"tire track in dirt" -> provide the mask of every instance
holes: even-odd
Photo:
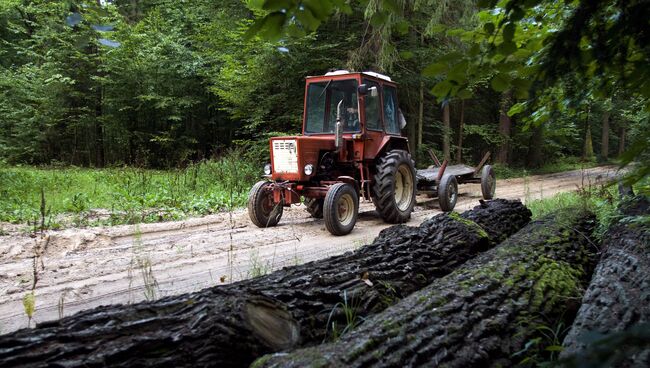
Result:
[[[137,302],[145,299],[145,294],[154,290],[156,297],[194,291],[208,287],[248,278],[280,268],[343,253],[371,242],[380,230],[390,225],[383,223],[370,203],[361,203],[358,223],[352,233],[343,237],[332,237],[325,228],[324,220],[311,219],[302,206],[287,209],[279,226],[267,229],[260,229],[251,224],[244,210],[173,222],[46,232],[44,239],[18,235],[0,237],[0,332],[5,333],[28,325],[21,299],[31,290],[35,251],[43,255],[38,260],[38,281],[35,293],[36,306],[33,321],[41,322],[100,305]],[[601,167],[591,169],[499,181],[496,195],[500,198],[534,200],[603,181],[616,175],[616,167]],[[418,203],[408,225],[417,225],[427,218],[440,212],[435,199],[418,196]],[[463,211],[476,205],[481,196],[479,184],[461,185],[456,211]]]

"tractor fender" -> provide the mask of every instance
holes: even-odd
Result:
[[[406,137],[386,135],[382,139],[378,146],[376,151],[371,153],[371,157],[378,158],[386,152],[391,150],[398,149],[403,150],[410,153],[409,145],[408,144],[408,140]]]
[[[339,176],[338,178],[337,176],[337,180],[344,183],[350,184],[354,187],[357,192],[357,195],[360,191],[359,184],[357,180],[354,178],[350,176]]]

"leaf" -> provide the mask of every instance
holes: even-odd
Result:
[[[484,30],[487,34],[491,34],[493,33],[495,29],[495,25],[493,23],[489,22],[489,23],[484,24],[483,28]]]
[[[383,8],[387,9],[397,14],[401,14],[402,10],[397,1],[395,0],[382,0],[382,2]]]
[[[509,86],[509,81],[505,75],[503,74],[497,74],[496,76],[492,78],[491,83],[492,89],[498,92],[502,92],[506,90]]]
[[[430,34],[436,34],[445,32],[447,28],[448,27],[443,24],[437,24],[430,26],[428,30]]]
[[[469,90],[465,88],[463,89],[462,89],[457,93],[457,97],[458,97],[461,99],[468,99],[472,97],[473,95],[473,93]]]
[[[284,25],[286,18],[286,14],[282,12],[275,12],[269,14],[262,18],[257,20],[247,31],[244,35],[244,40],[249,40],[253,37],[258,34],[265,39],[272,42],[279,40],[281,38]]]
[[[273,12],[279,11],[284,9],[285,10],[291,7],[291,0],[265,0],[262,9]]]
[[[31,319],[35,310],[35,296],[33,292],[33,291],[29,293],[24,295],[23,299],[23,303],[25,314],[29,317],[27,318]]]
[[[516,26],[514,23],[510,22],[505,25],[505,26],[503,30],[503,37],[505,41],[511,41],[514,39],[515,29],[516,31]]]
[[[437,76],[446,72],[448,68],[447,64],[441,63],[432,63],[434,64],[430,64],[422,71],[422,75],[430,77]]]
[[[295,14],[300,23],[308,29],[312,31],[316,30],[321,23],[321,21],[314,16],[312,12],[308,7],[304,7],[301,11],[300,8]]]
[[[453,86],[452,85],[449,81],[445,80],[443,80],[435,85],[431,91],[431,93],[435,96],[439,98],[443,98],[448,96]]]
[[[514,104],[509,110],[508,109],[507,115],[512,117],[513,116],[525,110],[526,106],[526,102],[522,102]]]
[[[388,16],[385,12],[381,11],[378,11],[380,12],[375,13],[370,20],[370,24],[374,27],[379,27],[385,24],[388,18]]]
[[[511,41],[505,41],[503,42],[497,46],[497,50],[500,54],[505,55],[509,55],[517,51],[517,47],[515,43]]]
[[[416,55],[411,51],[403,51],[399,53],[400,57],[405,60],[409,60],[413,58]]]
[[[403,35],[407,34],[410,26],[408,22],[404,20],[401,20],[394,25],[396,30],[398,34]]]
[[[562,346],[558,345],[552,345],[545,348],[546,351],[555,352],[560,352],[564,350]]]

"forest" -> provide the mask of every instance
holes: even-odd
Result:
[[[648,137],[647,40],[632,27],[643,29],[648,8],[640,2],[607,2],[587,11],[580,33],[565,35],[557,30],[573,27],[575,9],[586,6],[581,2],[507,1],[495,8],[481,8],[476,1],[425,0],[305,1],[307,8],[274,26],[272,15],[282,6],[302,3],[293,1],[186,0],[46,1],[4,0],[0,2],[0,158],[7,164],[101,167],[179,168],[202,160],[218,158],[239,147],[261,167],[269,136],[301,132],[304,78],[337,69],[372,70],[386,74],[399,83],[399,102],[408,122],[404,132],[419,160],[429,148],[454,161],[476,162],[489,149],[498,163],[531,168],[558,161],[607,161],[618,157],[630,147]],[[549,45],[559,45],[570,50],[553,49]],[[260,31],[250,33],[252,24]]]

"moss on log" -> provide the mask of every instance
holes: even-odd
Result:
[[[622,367],[629,366],[650,366],[650,225],[619,221],[610,227],[603,238],[603,250],[602,254],[575,320],[563,343],[564,349],[562,355],[568,365],[587,366],[601,365]],[[647,198],[637,197],[623,203],[621,212],[624,217],[650,215],[650,202]]]
[[[540,338],[539,327],[556,321],[576,310],[596,259],[597,250],[590,238],[593,226],[592,217],[579,211],[568,211],[532,223],[494,249],[476,257],[448,276],[435,281],[424,289],[414,293],[397,304],[368,319],[357,329],[336,342],[261,358],[254,364],[267,367],[382,367],[427,366],[463,367],[472,366],[510,366],[531,358],[536,352],[525,350],[528,343]]]
[[[395,226],[382,231],[374,242],[353,252],[281,270],[265,276],[228,285],[208,289],[195,293],[165,298],[155,302],[103,307],[81,313],[55,322],[39,325],[37,329],[20,331],[0,338],[0,367],[61,365],[69,367],[126,365],[191,367],[198,366],[242,367],[266,353],[289,348],[299,343],[306,344],[320,343],[328,335],[327,322],[346,324],[346,311],[353,307],[358,320],[380,311],[407,295],[422,288],[435,279],[448,274],[472,257],[492,247],[524,226],[530,219],[530,211],[518,201],[497,200],[484,203],[462,214],[442,214],[426,221],[419,227]],[[344,296],[349,302],[347,309],[342,307]]]

